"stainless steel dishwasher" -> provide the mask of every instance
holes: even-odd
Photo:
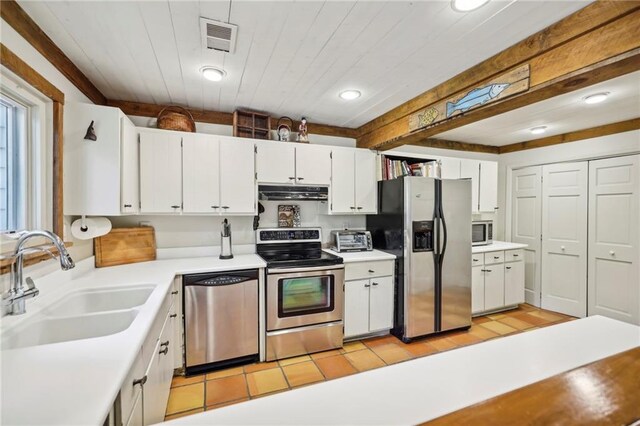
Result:
[[[227,272],[184,275],[183,279],[186,367],[186,374],[190,375],[225,366],[257,361],[259,341],[258,332],[258,270],[244,270]]]

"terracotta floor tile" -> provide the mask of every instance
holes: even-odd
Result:
[[[421,342],[414,342],[403,346],[404,349],[415,357],[420,357],[432,354],[439,351],[434,347],[428,343],[420,341]]]
[[[500,318],[499,322],[506,324],[510,326],[519,330],[525,330],[530,328],[534,326],[534,325],[528,322],[522,320],[516,317],[506,317],[501,319]]]
[[[291,387],[296,387],[320,381],[324,381],[324,376],[313,361],[298,363],[286,366],[282,368],[286,376],[288,382]]]
[[[271,369],[259,371],[247,374],[246,378],[251,396],[274,392],[278,390],[287,389],[288,385],[280,368],[273,368]]]
[[[213,405],[211,406],[207,406],[206,409],[208,411],[223,407],[233,405],[242,402],[248,401],[250,399],[248,398],[243,398],[241,399],[235,400]]]
[[[426,342],[428,343],[439,351],[444,351],[456,348],[458,345],[453,342],[445,337],[438,337]]]
[[[388,336],[376,337],[368,339],[362,341],[367,347],[372,348],[376,346],[387,345],[385,344],[394,343],[401,343],[401,341],[394,336],[390,335],[386,335]]]
[[[211,380],[219,378],[232,376],[236,375],[241,374],[244,372],[243,367],[234,367],[236,368],[231,368],[210,373],[206,374],[206,380]]]
[[[405,350],[394,343],[382,345],[371,348],[386,364],[393,364],[413,358],[413,355]]]
[[[341,353],[339,349],[334,349],[336,350],[331,350],[317,353],[311,354],[311,358],[314,360],[322,359],[323,358],[332,357],[338,355],[342,354]]]
[[[353,341],[355,342],[351,342],[344,344],[343,349],[345,353],[347,353],[362,350],[368,348],[362,342],[358,341]]]
[[[205,405],[208,406],[219,404],[248,397],[247,382],[246,384],[245,375],[237,375],[206,381],[206,396]]]
[[[456,344],[456,345],[460,346],[464,346],[481,342],[483,341],[483,339],[468,332],[467,333],[454,336],[450,336],[447,338]]]
[[[385,366],[385,364],[376,354],[369,350],[361,350],[363,351],[358,351],[347,353],[344,355],[355,368],[359,371],[364,371],[373,369]]]
[[[277,361],[274,361],[270,362],[256,363],[244,366],[244,372],[248,374],[249,373],[265,370],[274,368],[278,367],[278,363]]]
[[[167,405],[166,415],[169,415],[202,407],[204,406],[204,382],[182,386],[171,389]]]
[[[504,313],[500,312],[500,313],[491,314],[487,315],[487,319],[488,318],[492,320],[497,320],[505,317],[506,316]]]
[[[517,331],[516,329],[512,327],[505,324],[503,324],[497,321],[493,321],[491,322],[485,323],[480,326],[488,329],[501,335],[504,335],[512,333]]]
[[[531,312],[527,313],[516,315],[513,317],[532,324],[537,326],[550,323],[549,322],[549,321],[538,316],[533,315],[531,315]]]
[[[491,321],[492,320],[485,316],[482,316],[478,317],[472,318],[472,323],[475,324],[480,324]]]
[[[308,355],[301,355],[303,356],[299,356],[280,360],[278,362],[280,366],[284,366],[298,363],[311,360],[311,357]]]
[[[170,415],[165,416],[165,421],[167,421],[195,414],[200,413],[204,411],[204,408],[199,408],[191,410],[190,410]]]
[[[484,340],[486,340],[494,338],[500,335],[486,328],[482,327],[478,325],[474,325],[469,329],[469,333],[475,336]]]
[[[172,379],[171,387],[173,388],[174,387],[188,385],[198,383],[204,381],[204,375],[200,375],[196,376],[189,377],[181,376],[174,376]]]
[[[358,372],[349,361],[342,355],[336,355],[338,356],[327,357],[315,360],[316,364],[327,380],[328,379],[333,379],[356,373]]]
[[[530,315],[537,316],[551,322],[554,322],[562,319],[562,318],[561,314],[557,314],[546,311],[540,310],[542,311],[535,311],[529,312]]]

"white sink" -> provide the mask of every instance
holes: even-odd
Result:
[[[81,315],[89,313],[120,310],[127,309],[142,305],[146,302],[155,287],[152,285],[143,285],[136,287],[114,288],[100,288],[88,290],[83,290],[71,293],[61,300],[45,310],[45,315],[58,317],[67,316]]]
[[[36,319],[14,329],[2,333],[1,348],[5,350],[48,344],[106,336],[123,331],[129,327],[139,311],[131,309],[120,311],[99,313],[73,317]]]

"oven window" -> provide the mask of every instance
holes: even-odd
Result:
[[[286,317],[334,311],[334,276],[325,276],[290,278],[284,278],[279,280],[278,291],[278,309],[279,317]]]

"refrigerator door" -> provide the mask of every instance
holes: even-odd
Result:
[[[435,182],[434,178],[416,177],[405,177],[405,210],[405,224],[404,303],[404,338],[409,339],[435,332],[435,273],[433,250],[424,250],[424,236],[414,238],[413,222],[433,221],[433,216],[435,204]]]
[[[440,252],[444,251],[441,264],[442,269],[440,297],[441,303],[440,331],[444,331],[464,327],[471,325],[471,255],[471,181],[467,179],[460,180],[442,180],[442,209],[443,215],[441,237]]]

